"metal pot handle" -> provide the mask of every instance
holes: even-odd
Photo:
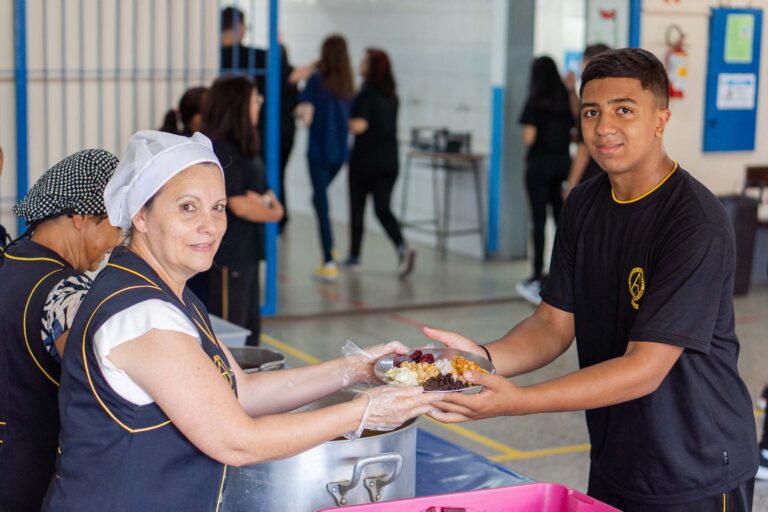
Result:
[[[275,370],[280,369],[284,366],[286,360],[282,360],[266,362],[262,364],[257,368],[259,372]]]
[[[364,485],[369,494],[371,502],[379,502],[382,498],[382,488],[396,480],[400,475],[403,465],[403,456],[398,453],[385,453],[369,457],[358,459],[354,466],[353,473],[350,480],[331,482],[326,485],[327,490],[335,499],[338,506],[343,506],[347,504],[346,494],[358,485],[364,468],[369,465],[378,463],[387,464],[393,464],[394,468],[391,473],[377,476],[371,476],[364,479]]]

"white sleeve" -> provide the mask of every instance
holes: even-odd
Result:
[[[200,341],[198,331],[189,319],[176,307],[170,303],[159,299],[150,299],[132,306],[110,317],[96,332],[93,337],[94,352],[103,375],[113,390],[125,399],[137,405],[144,405],[154,402],[151,396],[137,384],[122,370],[116,367],[108,358],[113,349],[123,343],[143,335],[153,329],[177,331],[193,337]]]

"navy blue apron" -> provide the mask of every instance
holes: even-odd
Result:
[[[48,485],[54,473],[59,426],[57,395],[61,368],[45,348],[41,336],[43,308],[47,297],[53,287],[63,279],[77,273],[56,252],[25,238],[17,242],[4,253],[0,274],[0,511],[16,511],[39,510]]]
[[[50,511],[198,511],[215,512],[218,508],[226,477],[226,466],[205,455],[182,434],[155,403],[140,406],[129,402],[113,391],[101,372],[93,349],[93,335],[105,321],[117,313],[146,300],[161,299],[178,307],[198,329],[202,347],[236,394],[236,384],[231,366],[213,333],[208,315],[201,302],[185,287],[181,302],[144,260],[124,248],[119,248],[114,251],[106,268],[99,274],[82,304],[70,330],[66,355],[64,359],[60,395],[61,422],[60,447],[56,476],[51,485],[43,509]]]

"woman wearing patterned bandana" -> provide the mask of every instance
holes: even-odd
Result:
[[[92,149],[73,154],[49,169],[13,210],[30,225],[26,234],[8,246],[0,263],[0,367],[0,475],[0,510],[39,510],[46,490],[54,471],[59,425],[57,397],[61,370],[60,362],[71,321],[91,280],[83,272],[96,270],[107,252],[119,242],[119,231],[106,220],[103,191],[119,160],[109,152]]]

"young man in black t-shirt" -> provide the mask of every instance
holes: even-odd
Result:
[[[662,137],[669,118],[667,77],[663,65],[651,53],[636,48],[604,52],[593,59],[584,71],[581,94],[581,121],[586,146],[606,174],[573,189],[560,218],[550,272],[538,309],[497,341],[486,347],[499,375],[469,375],[468,380],[486,387],[477,395],[449,394],[432,416],[446,422],[542,412],[585,410],[591,444],[590,495],[625,511],[751,511],[754,477],[759,463],[750,396],[736,369],[740,343],[735,334],[732,298],[735,258],[733,230],[720,203],[707,189],[666,155]],[[559,378],[520,388],[502,377],[526,373],[545,366],[567,350],[576,336],[580,370]],[[424,334],[457,348],[485,354],[484,348],[459,335],[426,328]]]

